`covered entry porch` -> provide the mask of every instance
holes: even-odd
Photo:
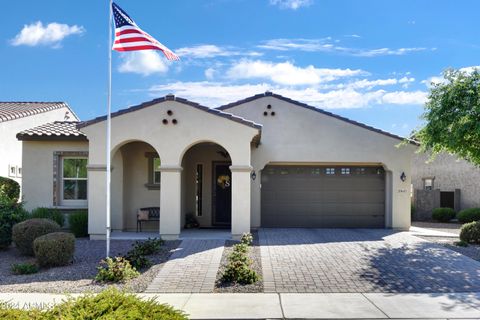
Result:
[[[129,235],[136,231],[137,215],[139,209],[147,207],[159,207],[158,221],[142,221],[143,230],[159,235],[164,239],[178,239],[183,227],[226,228],[234,239],[250,229],[251,149],[257,146],[260,136],[260,126],[253,123],[216,110],[209,109],[172,96],[166,97],[112,114],[112,150],[111,211],[112,231],[121,231]],[[89,139],[88,187],[89,233],[92,239],[104,238],[106,225],[105,200],[106,181],[105,162],[105,117],[81,124],[81,129]]]

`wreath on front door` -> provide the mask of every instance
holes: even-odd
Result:
[[[222,189],[226,189],[226,188],[230,187],[231,183],[230,182],[230,177],[227,175],[222,175],[217,178],[217,185],[221,187]]]

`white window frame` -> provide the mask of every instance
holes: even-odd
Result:
[[[69,159],[84,159],[88,161],[88,157],[78,156],[62,156],[64,157],[60,157],[60,182],[61,180],[59,193],[60,195],[61,205],[65,206],[86,207],[88,204],[88,175],[87,173],[87,178],[67,178],[65,179],[63,175],[64,173],[64,160]],[[78,180],[87,181],[87,199],[76,200],[68,199],[64,199],[64,180]]]

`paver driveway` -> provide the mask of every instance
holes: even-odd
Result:
[[[413,236],[407,232],[398,232],[382,229],[265,229],[259,231],[265,292],[403,292],[407,293],[456,292],[480,291],[480,263],[437,244],[432,243]]]

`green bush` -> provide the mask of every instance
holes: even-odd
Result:
[[[98,268],[98,272],[95,278],[96,281],[101,282],[121,282],[137,277],[139,274],[137,270],[131,266],[129,261],[122,257],[118,257],[112,258],[108,257],[100,262],[100,266]]]
[[[143,255],[133,250],[130,250],[123,258],[129,261],[132,267],[138,270],[149,267],[152,265],[151,261]]]
[[[68,215],[68,222],[70,230],[75,236],[76,237],[87,237],[88,235],[88,211],[86,210],[78,210]]]
[[[463,247],[468,247],[468,243],[464,241],[461,240],[459,241],[454,242],[455,247],[456,246]]]
[[[240,261],[229,262],[224,272],[222,277],[224,281],[231,282],[235,282],[241,284],[252,284],[258,281],[259,277],[257,273],[253,270],[246,264]]]
[[[460,236],[460,240],[467,243],[480,243],[480,221],[474,221],[476,222],[472,222],[464,224],[461,229]]]
[[[14,203],[5,197],[0,195],[0,250],[8,248],[12,242],[12,229],[13,225],[25,220],[28,216],[28,212],[23,209],[22,203]]]
[[[466,223],[480,220],[480,208],[468,208],[470,209],[465,209],[460,211],[457,215],[457,219],[462,223]]]
[[[454,218],[455,217],[455,213],[454,209],[445,207],[443,208],[437,208],[433,209],[432,216],[433,219],[442,222],[447,222]]]
[[[13,203],[14,203],[18,202],[20,194],[20,187],[19,183],[12,179],[4,177],[0,177],[0,196],[3,197],[7,198],[9,200]]]
[[[36,264],[32,263],[21,263],[17,264],[13,264],[11,265],[11,269],[12,273],[19,275],[32,274],[36,273],[38,272],[38,268]]]
[[[250,233],[244,233],[241,238],[240,241],[242,244],[248,245],[247,246],[252,244],[253,242],[253,235]]]
[[[14,225],[12,229],[12,239],[14,243],[18,249],[22,254],[27,255],[34,256],[33,244],[34,240],[38,237],[49,233],[58,232],[61,230],[60,226],[55,222],[51,220],[47,219],[29,219]]]
[[[93,319],[105,320],[109,319],[120,319],[131,320],[135,319],[160,320],[184,320],[188,319],[184,312],[175,309],[168,305],[158,303],[154,298],[148,299],[141,299],[133,294],[120,291],[113,287],[111,287],[98,294],[88,294],[75,298],[71,298],[61,303],[46,311],[33,310],[15,309],[5,303],[0,305],[0,319],[5,320],[15,320],[19,319],[24,320],[47,320],[60,319],[64,320]]]
[[[52,220],[62,227],[64,226],[65,218],[64,220],[64,215],[58,209],[54,208],[39,207],[33,210],[32,211],[30,217],[33,218],[43,218]]]
[[[164,242],[163,240],[156,238],[148,238],[147,240],[143,241],[136,241],[133,245],[133,250],[140,255],[151,255],[159,252]]]
[[[36,238],[33,244],[35,256],[39,265],[42,266],[61,266],[69,264],[73,258],[75,250],[75,238],[73,234],[64,232],[54,232]]]
[[[233,249],[235,252],[246,253],[248,252],[248,247],[249,249],[248,245],[241,243],[239,244],[235,244],[233,247]]]

